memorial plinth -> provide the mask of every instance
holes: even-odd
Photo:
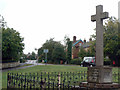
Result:
[[[105,83],[109,84],[107,83],[112,83],[112,68],[110,67],[101,67],[98,66],[94,67],[88,67],[88,77],[87,82],[90,83],[96,83],[99,84],[97,83],[101,84],[99,83],[107,84]]]
[[[98,66],[94,67],[88,67],[87,77],[88,76],[87,82],[84,82],[80,83],[80,87],[84,87],[90,89],[94,89],[92,88],[97,89],[104,90],[108,89],[106,90],[113,89],[118,90],[116,89],[120,88],[120,85],[117,83],[113,83],[112,80],[112,67],[106,67],[108,66],[104,67],[106,66],[103,67]]]

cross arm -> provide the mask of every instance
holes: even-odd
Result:
[[[91,17],[91,21],[94,21],[92,22],[96,21],[96,15],[92,15]]]
[[[102,19],[106,19],[110,17],[109,16],[108,12],[103,12],[105,13],[102,13],[101,17]]]

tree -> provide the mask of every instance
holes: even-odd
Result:
[[[42,46],[41,48],[38,49],[38,54],[39,60],[43,60],[45,57],[43,51],[44,50]]]
[[[3,39],[2,44],[2,62],[3,62],[18,61],[20,58],[23,52],[24,47],[24,43],[21,42],[24,40],[20,35],[21,34],[12,28],[6,28],[8,29],[2,28],[2,41]]]
[[[68,37],[67,44],[67,62],[69,63],[71,61],[72,57],[72,40],[71,42],[69,38]]]
[[[90,42],[90,44],[89,51],[87,52],[89,52],[91,56],[95,56],[95,51],[96,53],[95,48],[95,44],[96,40],[94,40]]]
[[[31,60],[36,60],[36,56],[35,52],[32,52],[31,57],[30,55]]]
[[[64,45],[66,58],[67,63],[71,63],[70,62],[72,58],[72,41],[70,41],[70,38],[66,35],[65,34],[64,41]]]
[[[84,48],[82,47],[80,48],[79,57],[81,57],[83,59],[85,56],[86,58],[86,52]]]
[[[115,64],[118,64],[118,62],[120,59],[120,45],[119,41],[120,39],[120,35],[118,33],[118,27],[119,23],[117,19],[114,17],[112,17],[108,19],[110,20],[106,21],[108,22],[104,24],[106,25],[103,27],[105,27],[104,38],[104,48],[105,56],[108,56],[111,60],[112,62],[113,60],[117,63]]]
[[[54,41],[54,38],[49,38],[51,39],[47,40],[46,41],[42,46],[42,47],[38,49],[38,53],[39,57],[41,60],[44,59],[45,59],[45,54],[43,52],[44,49],[48,49],[49,51],[47,55],[47,58],[48,62],[54,63],[58,63],[60,60],[64,60],[65,58],[64,46],[59,42],[58,41]]]
[[[47,57],[48,61],[53,62],[55,62],[51,59],[53,59],[52,56],[53,51],[57,42],[53,40],[55,39],[53,38],[48,39],[50,40],[46,40],[46,41],[43,45],[42,47],[44,51],[44,49],[46,49],[50,50],[49,51],[47,55]],[[45,53],[44,56],[45,58]]]
[[[53,62],[58,63],[60,63],[61,59],[63,62],[65,59],[65,55],[64,46],[60,43],[59,42],[55,44],[54,49],[52,54],[52,58]]]

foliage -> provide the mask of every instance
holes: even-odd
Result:
[[[84,48],[82,47],[80,48],[79,57],[81,57],[82,59],[86,56],[86,52]]]
[[[117,65],[119,58],[120,60],[120,43],[118,43],[118,40],[120,40],[120,36],[118,34],[118,24],[119,24],[117,19],[113,17],[109,18],[110,19],[106,22],[108,23],[105,23],[105,27],[104,38],[104,48],[105,56],[108,56],[113,62],[113,59],[116,63]]]
[[[54,49],[52,54],[52,58],[53,62],[57,63],[61,63],[60,62],[62,59],[64,62],[65,58],[65,55],[64,46],[58,42],[58,43],[55,44]]]
[[[90,48],[87,50],[85,50],[82,46],[80,49],[79,56],[82,60],[84,57],[94,57],[95,53],[94,55],[95,52],[93,51],[94,49],[93,47],[92,49],[90,45]]]
[[[106,66],[110,65],[108,66],[112,65],[112,64],[111,60],[107,57],[105,58],[104,59],[104,65],[108,65]]]
[[[38,56],[39,61],[40,61],[44,60],[44,56],[45,58],[43,51],[44,50],[42,46],[41,48],[38,49],[38,54],[39,58]]]
[[[96,40],[94,40],[90,42],[90,46],[89,49],[90,55],[95,57],[95,51],[96,53],[95,48],[95,44]]]
[[[45,53],[43,53],[44,48],[45,49],[48,49],[49,51],[47,55],[47,59],[48,61],[46,62],[59,63],[60,63],[60,60],[63,60],[64,62],[65,58],[65,54],[64,47],[60,42],[54,41],[54,38],[50,38],[50,40],[48,40],[44,43],[42,47],[38,49],[39,60],[40,59],[42,59],[40,60],[45,59]]]
[[[50,38],[50,40],[48,40],[43,44],[42,49],[43,47],[42,53],[44,49],[48,49],[49,51],[49,53],[47,55],[48,60],[52,60],[52,54],[55,47],[55,44],[58,42],[54,41],[54,38]],[[45,58],[45,54],[43,52],[44,56]]]
[[[72,57],[72,41],[68,41],[68,45],[67,54],[67,59],[68,63],[71,61]]]
[[[12,28],[6,28],[8,29],[2,28],[2,41],[3,39],[2,44],[2,61],[3,59],[2,63],[3,62],[18,61],[20,58],[23,52],[24,47],[24,43],[22,43],[23,39],[20,35],[21,34]]]
[[[119,58],[120,60],[120,33],[118,33],[118,25],[120,25],[120,24],[116,18],[114,17],[110,17],[108,21],[105,23],[104,28],[104,57],[108,56],[110,59],[112,63],[113,59],[116,63],[117,64],[119,64],[120,62]],[[95,45],[95,40],[92,44],[91,48],[90,49],[94,51],[95,51],[95,47],[94,49]],[[96,35],[92,35],[94,39],[96,39]]]
[[[32,54],[30,56],[31,59],[29,60],[36,60],[36,56],[35,52],[32,52]]]
[[[65,36],[64,39],[65,45],[66,55],[66,59],[67,63],[71,63],[70,62],[72,58],[72,41],[69,40],[71,39],[67,36]]]
[[[35,52],[30,53],[30,52],[27,54],[23,54],[22,56],[24,57],[21,57],[25,60],[36,60],[37,58],[36,54],[35,53]]]
[[[82,61],[82,59],[78,59],[80,58],[76,59],[72,59],[70,62],[70,64],[80,65]]]
[[[23,52],[21,59],[22,61],[20,62],[22,62],[28,59],[28,58],[27,54],[24,54]]]

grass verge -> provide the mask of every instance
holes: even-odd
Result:
[[[7,73],[10,73],[8,72],[13,73],[36,73],[39,72],[37,73],[44,72],[76,72],[83,71],[87,71],[87,67],[81,67],[78,65],[79,66],[75,65],[77,66],[71,66],[57,65],[37,65],[39,66],[35,66],[27,68],[15,70],[3,72],[2,75],[2,88],[7,88]],[[113,73],[117,73],[116,74],[118,73],[118,68],[113,68]]]

